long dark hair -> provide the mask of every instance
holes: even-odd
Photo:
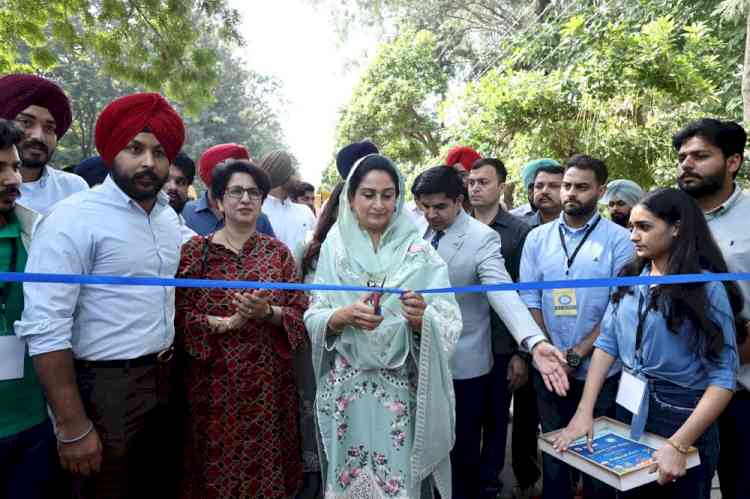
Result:
[[[303,276],[314,270],[314,265],[318,258],[321,247],[326,238],[328,233],[336,221],[338,216],[338,212],[340,195],[345,184],[344,182],[340,182],[335,186],[317,222],[312,241],[308,246],[302,260],[302,268]]]
[[[666,274],[698,274],[704,271],[715,273],[727,273],[727,266],[720,250],[712,236],[703,213],[693,198],[681,190],[669,188],[657,190],[649,194],[638,203],[652,214],[670,225],[679,224],[678,234],[671,245]],[[649,307],[662,312],[671,331],[676,334],[685,320],[691,321],[703,339],[708,355],[718,356],[724,345],[721,327],[709,319],[707,312],[711,306],[705,290],[707,283],[686,283],[671,285],[659,285],[653,294]],[[742,307],[742,298],[736,283],[724,281],[724,284],[736,319]],[[621,276],[640,275],[648,261],[636,256],[621,272]],[[632,293],[631,287],[620,287],[613,295],[612,300],[616,305],[626,293]],[[747,334],[737,318],[737,340],[743,343]]]

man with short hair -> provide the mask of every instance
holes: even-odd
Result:
[[[15,364],[14,372],[0,375],[0,497],[9,498],[41,499],[55,495],[54,482],[59,472],[54,434],[48,417],[43,393],[24,343],[14,336],[14,322],[20,318],[24,305],[21,283],[5,282],[0,289],[0,348],[5,368]],[[24,272],[33,227],[40,215],[16,203],[21,185],[19,146],[25,134],[11,121],[0,119],[0,272]]]
[[[617,179],[608,183],[606,192],[600,204],[607,206],[608,212],[612,221],[625,228],[629,228],[629,219],[631,210],[640,200],[644,194],[643,190],[638,184],[630,180],[624,179]]]
[[[502,484],[499,479],[499,475],[504,466],[509,410],[512,397],[514,402],[513,425],[513,467],[521,489],[528,489],[538,480],[539,472],[536,462],[538,417],[533,389],[529,389],[527,355],[519,350],[517,344],[508,330],[493,311],[491,317],[492,345],[494,362],[490,375],[488,399],[483,424],[480,497],[494,498],[502,492]],[[506,212],[500,204],[508,172],[501,160],[493,158],[483,158],[474,163],[469,174],[468,187],[473,217],[496,231],[501,238],[501,251],[508,273],[513,281],[517,281],[523,244],[531,228],[518,218]]]
[[[525,221],[534,228],[558,219],[563,210],[563,206],[560,194],[564,171],[563,167],[559,165],[548,164],[538,165],[533,177],[533,199],[536,212]]]
[[[548,158],[543,158],[530,161],[523,166],[521,172],[521,178],[522,184],[526,191],[528,202],[509,211],[511,215],[518,217],[528,224],[532,224],[532,219],[537,213],[537,208],[534,203],[534,178],[539,168],[547,166],[552,167],[560,167],[561,165],[556,160]]]
[[[170,166],[169,177],[163,189],[168,196],[170,205],[180,215],[189,199],[188,193],[190,187],[193,183],[196,171],[195,164],[192,159],[183,152],[180,152]]]
[[[20,171],[23,179],[21,190],[24,205],[43,215],[57,202],[77,192],[88,189],[86,182],[77,175],[59,170],[50,164],[58,142],[69,128],[72,120],[72,114],[69,100],[60,87],[55,83],[39,76],[27,74],[11,74],[0,79],[0,118],[12,120],[24,131],[25,137],[19,147],[19,152],[22,162]]]
[[[295,203],[304,205],[309,207],[314,216],[316,214],[315,203],[315,188],[312,184],[299,180],[293,188],[289,198]]]
[[[313,212],[306,206],[291,202],[290,197],[291,190],[298,181],[295,160],[289,153],[282,151],[274,151],[267,154],[260,162],[260,166],[269,176],[271,183],[271,190],[263,204],[263,210],[269,218],[276,231],[277,238],[294,251],[300,243],[304,241],[306,234],[314,229],[315,219]]]
[[[549,344],[515,291],[481,293],[464,293],[456,296],[463,317],[463,331],[451,361],[456,401],[456,441],[451,457],[454,499],[475,499],[480,497],[480,453],[482,422],[488,400],[490,373],[493,363],[490,324],[490,309],[495,311],[518,343],[527,351],[532,351],[535,362],[544,372],[545,382],[563,395],[568,387],[560,352]],[[423,236],[438,252],[448,266],[451,283],[455,287],[483,284],[512,283],[503,261],[500,236],[491,228],[469,216],[463,209],[463,182],[458,172],[451,167],[437,166],[424,172],[414,190],[429,225]]]
[[[212,176],[215,169],[220,164],[231,159],[241,159],[250,160],[250,154],[244,146],[232,143],[214,145],[204,151],[198,162],[198,172],[200,177],[207,189],[198,199],[186,203],[181,213],[188,227],[200,235],[208,235],[222,228],[224,224],[223,217],[211,192]],[[268,218],[265,214],[261,213],[258,217],[256,230],[260,233],[275,237],[274,231]]]
[[[750,232],[747,227],[750,216],[750,197],[736,182],[736,177],[743,163],[747,134],[741,126],[733,122],[704,118],[688,124],[673,136],[673,145],[678,154],[678,186],[684,191],[694,197],[704,212],[710,229],[723,254],[730,272],[750,272]],[[750,428],[748,424],[750,413],[750,341],[747,336],[750,332],[750,281],[738,281],[744,302],[742,312],[738,318],[738,350],[741,366],[737,376],[738,387],[729,405],[719,418],[720,436],[720,451],[718,473],[723,498],[750,498],[750,481],[747,476],[750,465]]]
[[[165,432],[153,420],[165,392],[163,374],[168,371],[174,334],[174,288],[151,286],[128,286],[26,283],[24,287],[25,308],[15,333],[25,340],[56,424],[60,463],[70,472],[85,477],[81,490],[83,498],[112,499],[150,496],[155,484],[160,484],[165,447],[159,442]],[[184,126],[180,117],[160,94],[140,93],[118,98],[104,109],[96,121],[95,146],[111,173],[100,187],[75,194],[57,204],[38,226],[27,263],[27,272],[162,278],[173,278],[180,259],[181,238],[178,219],[161,190],[168,177],[169,167],[184,142]]]
[[[567,161],[561,189],[561,197],[564,211],[557,220],[540,226],[530,232],[524,245],[520,269],[520,282],[560,281],[617,277],[622,267],[635,255],[628,231],[599,215],[596,204],[604,194],[608,174],[604,161],[585,155],[577,155]],[[548,290],[523,290],[520,294],[534,318],[555,346],[566,353],[570,390],[565,398],[545,389],[541,378],[535,371],[533,375],[537,396],[542,429],[546,433],[565,427],[574,415],[581,397],[594,343],[599,334],[601,321],[609,301],[609,288],[563,288]],[[571,468],[557,458],[543,454],[543,497],[551,499],[572,499]],[[620,364],[616,363],[612,368],[597,401],[595,415],[600,416],[612,412],[619,376]],[[613,489],[588,476],[584,476],[584,497],[614,498]]]

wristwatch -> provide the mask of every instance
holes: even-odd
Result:
[[[572,368],[577,368],[581,365],[582,359],[581,355],[572,349],[568,349],[566,353],[566,361],[568,365]]]

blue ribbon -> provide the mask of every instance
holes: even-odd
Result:
[[[376,292],[402,294],[407,290],[399,288],[372,288],[364,286],[354,286],[227,280],[191,279],[109,276],[62,274],[0,272],[0,282],[26,282],[89,285],[116,285],[204,288],[286,290],[309,291],[331,291]],[[423,294],[452,293],[478,293],[500,291],[544,290],[564,288],[610,288],[623,286],[698,283],[716,281],[750,281],[750,273],[724,273],[720,274],[703,273],[663,276],[637,276],[600,279],[579,279],[466,286],[416,290]]]

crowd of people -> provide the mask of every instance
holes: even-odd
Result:
[[[16,499],[221,498],[394,498],[491,499],[513,490],[514,497],[574,498],[643,497],[708,499],[717,471],[723,499],[750,498],[750,428],[745,422],[750,412],[750,280],[580,288],[575,280],[750,271],[750,197],[736,182],[748,136],[737,123],[707,118],[674,127],[675,186],[646,192],[631,179],[610,180],[604,160],[581,153],[562,161],[543,157],[527,163],[521,173],[527,203],[512,210],[504,196],[508,174],[504,162],[463,146],[451,149],[443,164],[425,170],[408,187],[398,166],[367,140],[348,145],[335,156],[340,179],[325,205],[316,208],[313,185],[300,182],[294,156],[273,150],[256,162],[242,144],[213,144],[195,162],[184,153],[185,127],[177,111],[158,93],[137,93],[118,98],[102,109],[95,126],[96,157],[81,162],[71,174],[52,166],[55,148],[73,121],[69,99],[57,83],[28,73],[0,77],[0,272],[322,284],[309,292],[281,287],[242,289],[9,281],[2,284],[0,351],[0,497]],[[577,438],[593,439],[593,419],[607,415],[627,423],[635,440],[647,431],[666,439],[652,456],[655,482],[623,494],[558,459]],[[459,293],[423,293],[419,290],[543,281],[571,282],[568,287]],[[557,455],[538,455],[537,434],[555,430]],[[513,484],[501,482],[511,416]],[[196,173],[207,189],[193,200],[189,196]],[[687,469],[687,456],[696,447],[701,464]]]

